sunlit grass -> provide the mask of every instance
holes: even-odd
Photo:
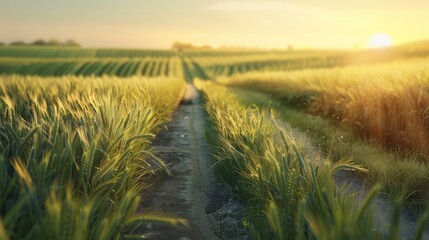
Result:
[[[412,156],[404,157],[403,155],[387,151],[381,147],[377,146],[359,138],[349,129],[339,128],[330,120],[317,116],[307,114],[291,108],[283,104],[281,100],[271,97],[266,94],[254,91],[238,88],[233,88],[232,91],[247,105],[256,105],[262,107],[268,107],[277,110],[281,118],[293,127],[298,129],[311,140],[313,146],[321,149],[333,161],[340,161],[345,159],[349,159],[358,164],[362,164],[368,168],[369,172],[361,175],[364,179],[371,183],[381,183],[385,190],[392,198],[400,196],[406,196],[409,204],[415,204],[420,205],[425,203],[421,201],[426,199],[427,191],[429,168],[427,164],[422,163],[417,160],[418,156]]]
[[[140,199],[139,191],[147,186],[145,179],[155,173],[166,169],[162,161],[152,155],[150,145],[154,135],[170,117],[179,101],[184,81],[166,78],[148,79],[88,78],[70,77],[45,79],[34,77],[0,77],[0,228],[0,237],[14,239],[59,239],[63,238],[78,239],[117,239],[126,227],[137,222],[160,221],[159,217],[135,214]]]
[[[326,70],[307,70],[292,72],[255,72],[236,76],[229,78],[219,78],[218,81],[230,85],[247,87],[269,93],[311,113],[332,119],[355,130],[356,134],[388,148],[420,154],[422,160],[427,161],[429,153],[429,86],[429,74],[426,63],[423,61],[419,63],[399,63],[377,67],[350,67],[342,69]]]
[[[248,224],[259,239],[377,239],[381,237],[377,231],[370,213],[370,203],[379,189],[375,187],[359,207],[356,197],[342,194],[336,190],[332,176],[337,171],[344,169],[363,170],[358,166],[345,162],[331,164],[327,159],[315,157],[307,151],[308,145],[277,119],[276,114],[266,110],[260,110],[255,107],[244,107],[235,96],[222,87],[210,82],[196,81],[196,86],[204,92],[206,109],[210,117],[211,127],[208,133],[209,140],[212,144],[214,159],[214,168],[221,178],[229,184],[233,190],[238,191],[238,198],[245,200],[252,207],[252,211],[248,214]]]

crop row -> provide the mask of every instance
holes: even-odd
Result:
[[[266,93],[273,97],[277,97],[285,106],[309,113],[331,121],[349,133],[356,139],[362,139],[366,144],[355,142],[355,147],[345,148],[342,144],[345,138],[341,135],[336,141],[332,138],[332,147],[337,155],[345,154],[369,169],[369,178],[384,183],[387,191],[394,193],[406,193],[408,197],[421,199],[425,198],[428,190],[429,158],[429,74],[426,59],[422,59],[420,63],[407,61],[377,66],[359,66],[325,70],[307,70],[283,72],[255,72],[226,77],[217,78],[218,82],[232,86],[251,89]],[[322,144],[326,143],[335,132],[325,132],[317,138],[323,138]],[[303,131],[322,125],[319,122],[306,125]],[[332,149],[323,149],[330,153]],[[381,154],[383,148],[387,154]],[[349,156],[353,148],[354,154]],[[380,153],[373,150],[380,149]],[[365,144],[374,147],[368,148]],[[310,131],[321,131],[314,129]]]
[[[134,49],[136,50],[118,49],[98,49],[96,52],[95,57],[100,58],[133,58],[154,57],[172,57],[176,55],[177,54],[173,51],[165,50],[142,50]]]
[[[360,203],[356,194],[350,195],[349,187],[338,188],[334,182],[335,172],[349,170],[365,170],[349,162],[338,162],[334,164],[314,152],[314,147],[278,117],[276,112],[268,109],[260,109],[254,106],[244,107],[238,98],[225,88],[208,81],[195,80],[196,86],[203,92],[205,99],[205,106],[211,122],[207,135],[212,147],[214,170],[232,189],[236,189],[239,198],[246,199],[249,209],[246,214],[246,226],[250,228],[256,239],[399,239],[399,213],[389,220],[373,218],[372,202],[380,186],[373,188]],[[415,239],[423,239],[422,232],[427,216],[427,212],[421,219],[415,231]],[[399,203],[395,208],[396,213],[401,208]],[[382,229],[384,224],[390,225],[391,228]],[[376,223],[374,219],[381,222]]]
[[[117,61],[113,60],[107,61],[99,61],[95,60],[87,61],[47,62],[21,63],[0,63],[0,74],[38,75],[39,76],[62,76],[66,75],[89,76],[101,76],[106,75],[113,76],[126,77],[135,75],[151,77],[158,76],[172,76],[177,74],[177,69],[176,65],[180,63],[171,58],[149,58],[139,61],[135,61],[131,60],[127,61]]]
[[[151,219],[170,222],[174,219],[135,214],[140,200],[140,190],[149,184],[144,179],[163,170],[165,166],[161,160],[152,158],[149,146],[155,134],[170,117],[179,101],[184,82],[174,78],[165,78],[161,81],[142,81],[138,78],[121,79],[112,77],[96,78],[65,77],[59,78],[47,78],[12,76],[0,76],[0,239],[119,239],[121,234],[127,226],[147,222]]]
[[[156,57],[172,57],[176,55],[175,51],[161,50],[149,50],[127,49],[92,49],[86,48],[64,47],[49,47],[45,46],[41,47],[31,46],[4,46],[0,48],[0,57],[21,57],[44,58],[113,58],[133,58]]]
[[[302,106],[307,107],[309,112],[339,121],[343,124],[355,129],[357,133],[382,145],[390,148],[416,152],[427,155],[429,143],[429,100],[428,75],[426,58],[419,63],[399,63],[370,67],[350,67],[332,70],[309,70],[286,72],[275,72],[251,73],[233,76],[229,79],[219,77],[219,81],[253,88],[295,101],[299,98],[303,100]]]
[[[206,67],[207,71],[214,77],[219,76],[233,76],[231,75],[242,73],[254,71],[276,71],[293,70],[313,68],[326,68],[338,66],[342,66],[344,62],[342,58],[338,57],[322,58],[314,57],[312,58],[304,58],[281,60],[269,60],[250,62],[245,61],[236,63],[226,64],[217,64]]]

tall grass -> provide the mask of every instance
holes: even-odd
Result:
[[[421,62],[403,63],[396,63],[388,65],[372,67],[353,67],[331,70],[310,70],[276,73],[272,72],[244,74],[230,78],[222,78],[218,81],[233,85],[258,89],[284,99],[299,108],[304,108],[311,113],[319,115],[339,121],[343,125],[354,129],[356,133],[366,139],[388,148],[421,155],[420,160],[429,161],[429,75],[428,66],[423,59]]]
[[[340,128],[333,122],[328,119],[318,116],[314,116],[286,106],[280,99],[273,98],[266,94],[260,92],[239,88],[229,88],[238,96],[241,101],[247,105],[255,104],[260,107],[269,107],[278,111],[282,119],[288,123],[294,128],[300,129],[309,138],[313,145],[318,147],[324,152],[329,154],[329,159],[335,162],[344,159],[350,159],[355,163],[364,165],[370,172],[361,176],[370,184],[381,183],[385,192],[389,194],[390,199],[400,196],[406,196],[407,204],[418,206],[422,205],[427,197],[428,191],[427,187],[429,183],[429,165],[422,162],[416,162],[416,156],[403,157],[403,155],[390,151],[386,151],[383,147],[372,144],[356,136],[350,129]]]
[[[211,127],[208,133],[209,139],[212,144],[214,159],[214,169],[222,179],[238,192],[238,196],[243,200],[248,201],[252,209],[248,216],[248,225],[253,229],[257,239],[377,239],[381,237],[371,215],[370,205],[379,187],[374,188],[368,195],[361,205],[357,204],[356,196],[348,196],[335,188],[332,175],[339,170],[365,170],[360,167],[346,162],[332,164],[327,160],[308,151],[308,145],[290,129],[285,126],[275,115],[267,110],[260,110],[255,107],[245,107],[230,93],[225,88],[210,82],[197,81],[196,86],[203,91],[205,98],[205,106],[211,121]]]
[[[163,162],[152,155],[150,149],[151,140],[164,122],[168,120],[179,101],[184,82],[172,79],[148,79],[86,78],[72,77],[43,79],[35,77],[3,76],[0,81],[0,239],[117,239],[128,225],[151,220],[160,221],[157,217],[134,214],[139,202],[139,191],[147,185],[144,179],[160,170],[165,169]]]

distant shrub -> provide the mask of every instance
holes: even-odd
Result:
[[[73,39],[70,39],[66,40],[64,44],[65,46],[80,47],[80,44],[74,40]]]
[[[23,41],[14,41],[9,44],[12,46],[19,46],[28,45]]]
[[[31,44],[34,45],[47,45],[47,44],[43,39],[39,39],[35,41]]]
[[[48,41],[47,45],[54,46],[59,46],[63,44],[59,41],[61,40],[56,39],[52,39]]]
[[[38,39],[28,44],[26,42],[22,41],[14,41],[9,44],[9,45],[14,46],[63,46],[76,47],[80,47],[80,44],[74,40],[73,39],[69,39],[63,42],[57,39],[52,39],[48,41],[46,41],[43,39]],[[0,45],[5,45],[4,43],[0,43]]]

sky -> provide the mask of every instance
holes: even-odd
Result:
[[[290,44],[295,48],[353,48],[357,46],[364,48],[368,46],[371,36],[377,33],[384,33],[390,36],[395,44],[424,39],[429,39],[429,0],[264,0],[97,0],[0,0],[0,42],[8,42],[19,40],[30,42],[39,39],[74,39],[86,47],[145,48],[161,49],[170,47],[174,41],[188,42],[198,45],[210,45],[216,47],[225,45],[270,48],[287,48]]]

